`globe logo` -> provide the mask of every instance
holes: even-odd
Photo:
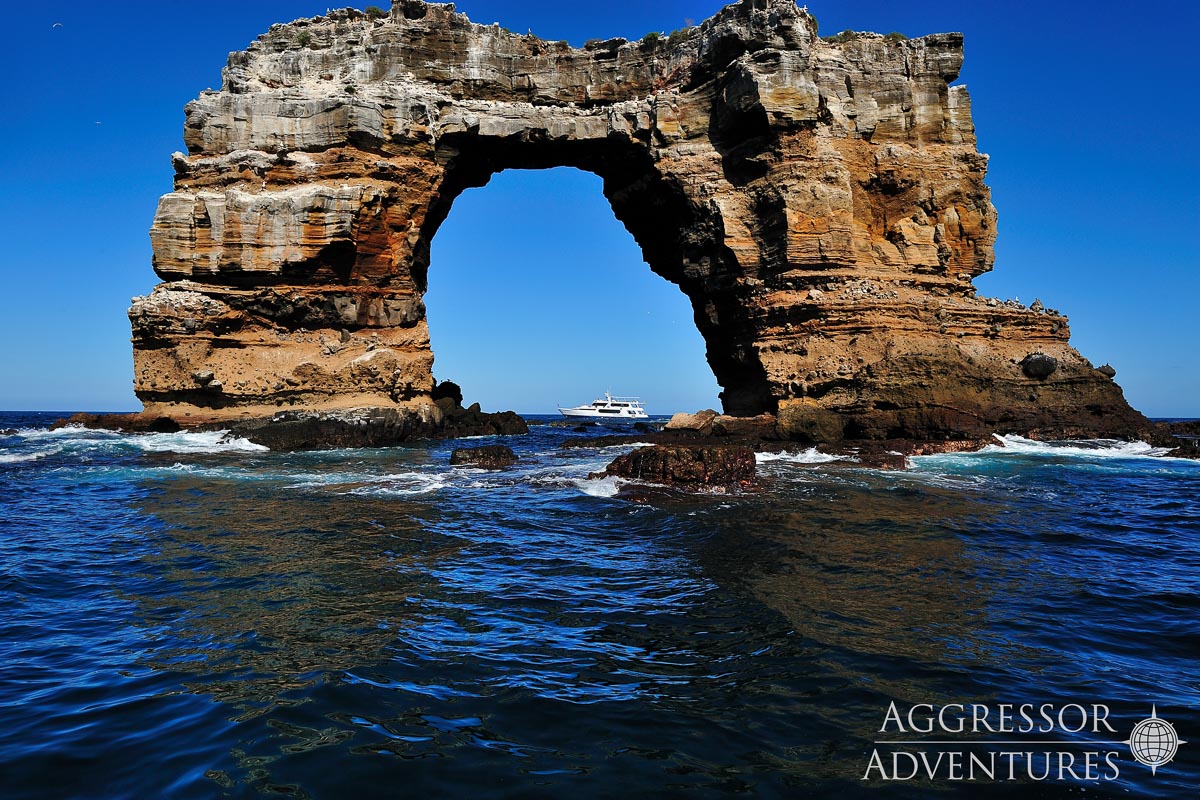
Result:
[[[1136,724],[1128,739],[1124,743],[1128,745],[1133,756],[1137,761],[1151,768],[1152,774],[1156,774],[1157,768],[1170,762],[1176,755],[1179,745],[1187,743],[1180,740],[1173,726],[1168,722],[1157,717],[1156,708],[1152,706],[1152,716]]]

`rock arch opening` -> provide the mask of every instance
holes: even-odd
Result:
[[[694,323],[705,341],[706,359],[721,389],[721,403],[730,413],[751,414],[776,410],[765,370],[753,354],[752,342],[755,330],[737,278],[737,257],[724,240],[724,227],[716,205],[696,202],[692,188],[678,177],[662,170],[640,136],[614,136],[604,119],[561,119],[559,107],[532,108],[519,120],[493,120],[489,126],[471,116],[464,119],[465,131],[453,126],[438,138],[434,158],[444,171],[429,199],[427,214],[413,250],[411,272],[417,292],[427,290],[431,242],[463,190],[485,186],[494,175],[509,170],[537,170],[570,167],[598,176],[612,212],[633,238],[650,270],[679,287],[691,304]]]
[[[618,393],[639,393],[654,414],[717,405],[718,388],[706,362],[704,343],[696,328],[690,303],[677,287],[648,270],[639,247],[611,211],[598,176],[571,167],[540,170],[507,170],[493,176],[487,186],[464,191],[433,239],[425,299],[436,379],[458,382],[467,398],[480,401],[486,408],[512,408],[525,413],[553,413],[555,403],[575,405],[608,388]]]

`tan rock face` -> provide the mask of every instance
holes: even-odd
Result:
[[[962,63],[962,36],[946,33],[896,43],[870,33],[841,44],[823,42],[793,0],[741,0],[671,43],[606,42],[580,49],[473,23],[449,6],[405,0],[379,21],[350,10],[276,26],[228,61],[221,92],[207,92],[187,106],[186,154],[175,154],[175,190],[161,199],[151,234],[160,286],[132,307],[137,394],[156,413],[220,416],[283,407],[431,404],[432,361],[423,302],[432,239],[458,194],[504,169],[573,166],[601,175],[606,196],[656,273],[678,285],[691,301],[728,415],[785,411],[805,429],[832,430],[831,411],[846,437],[936,436],[1025,427],[1099,429],[1141,424],[1116,387],[1069,346],[1065,317],[976,298],[971,278],[992,268],[996,215],[983,181],[988,159],[977,152],[966,89],[950,86]],[[1018,364],[1033,351],[1057,359],[1053,375],[1033,380]]]

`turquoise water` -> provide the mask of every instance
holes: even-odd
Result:
[[[530,435],[505,440],[522,459],[515,469],[492,473],[447,466],[454,441],[388,449],[282,454],[211,434],[124,435],[80,430],[46,432],[51,415],[0,415],[0,473],[0,771],[4,797],[520,797],[901,795],[1195,797],[1200,773],[1200,463],[1158,458],[1150,447],[1109,443],[1046,445],[1014,439],[980,453],[918,458],[908,472],[876,471],[808,452],[760,457],[761,489],[735,494],[691,494],[586,477],[629,448],[559,448],[571,431],[535,422]],[[1187,743],[1154,776],[1119,743],[1116,780],[863,781],[891,703],[1107,703],[1118,742],[1155,707]]]

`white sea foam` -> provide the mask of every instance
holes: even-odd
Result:
[[[227,452],[265,452],[268,448],[251,442],[247,439],[229,437],[229,432],[224,430],[199,432],[191,431],[168,433],[131,434],[72,426],[54,430],[38,429],[23,429],[17,432],[19,436],[30,441],[52,440],[74,448],[108,446],[127,446],[147,452],[169,452],[185,454],[211,454]]]
[[[62,447],[53,447],[49,449],[22,453],[0,452],[0,463],[19,463],[35,461],[57,453],[61,451]]]
[[[271,482],[284,484],[295,481],[299,477],[296,473],[266,470],[257,465],[253,469],[233,464],[222,466],[205,465],[201,463],[187,463],[177,462],[169,466],[149,465],[138,467],[138,471],[143,474],[165,476],[184,474],[199,478],[245,482]]]
[[[1188,459],[1179,459],[1165,456],[1171,448],[1157,447],[1141,441],[1128,442],[1110,439],[1076,440],[1048,442],[1032,440],[1021,436],[993,434],[996,442],[973,452],[933,454],[909,457],[909,464],[917,468],[939,464],[968,463],[973,460],[1018,457],[1053,460],[1070,459],[1082,462],[1113,462],[1117,460],[1151,460],[1163,462],[1188,462]]]
[[[270,449],[243,438],[229,437],[228,431],[210,431],[208,432],[186,432],[130,435],[125,441],[135,447],[148,452],[166,452],[192,454],[200,454],[230,452],[264,452]]]
[[[50,439],[54,440],[73,439],[96,440],[115,440],[121,438],[121,434],[111,431],[85,428],[81,426],[73,425],[51,430],[40,428],[29,428],[19,429],[16,435],[24,439],[33,441]]]
[[[418,473],[414,472],[382,476],[383,479],[368,486],[360,486],[352,490],[350,494],[361,496],[389,496],[408,497],[428,494],[444,488],[450,485],[449,476],[445,473]]]
[[[295,489],[352,486],[359,488],[359,484],[388,484],[409,482],[424,476],[431,476],[435,473],[407,472],[391,473],[351,472],[306,472],[304,473],[292,473],[286,476],[290,483],[286,488]]]
[[[822,453],[815,448],[811,448],[800,452],[767,452],[755,453],[755,461],[760,464],[775,462],[781,462],[801,464],[818,464],[844,460],[855,460],[850,458]]]
[[[1104,439],[1057,442],[1042,442],[1014,435],[993,435],[1001,444],[987,446],[977,452],[989,454],[1004,453],[1019,455],[1063,457],[1106,458],[1158,458],[1170,452],[1171,448],[1156,447],[1141,441],[1128,442],[1117,440]]]
[[[621,486],[629,482],[616,476],[607,476],[598,478],[576,478],[570,482],[586,494],[595,497],[607,498],[616,496],[620,490]]]
[[[631,451],[638,448],[655,446],[650,442],[639,442],[635,441],[616,444],[597,446],[589,446],[581,445],[579,449],[589,449],[603,451],[615,450],[619,449]]]

